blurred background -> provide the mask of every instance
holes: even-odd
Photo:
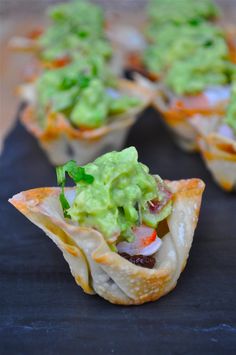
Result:
[[[27,55],[11,53],[7,45],[11,37],[15,35],[24,35],[33,28],[40,26],[44,23],[45,19],[44,13],[48,5],[61,2],[57,0],[0,0],[0,153],[2,148],[3,139],[14,123],[18,104],[17,98],[15,94],[16,86],[21,82],[23,75],[23,69],[27,60]],[[127,22],[134,22],[138,20],[146,4],[146,0],[93,0],[93,2],[101,4],[108,11],[114,11],[123,20]],[[236,19],[236,0],[215,0],[223,8],[224,20],[228,23],[235,23]]]

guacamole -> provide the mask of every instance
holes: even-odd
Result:
[[[93,57],[81,58],[62,68],[53,70],[45,70],[36,82],[38,117],[41,126],[44,127],[46,122],[47,111],[63,113],[74,126],[79,128],[90,129],[99,127],[107,123],[108,118],[118,114],[121,114],[140,104],[140,100],[135,97],[131,97],[120,93],[117,87],[117,81],[110,73],[101,57]]]
[[[199,93],[209,86],[226,85],[230,83],[233,66],[227,59],[227,52],[224,45],[221,45],[213,51],[210,47],[199,49],[194,55],[184,59],[175,61],[169,70],[165,78],[165,82],[168,87],[178,95],[191,94]]]
[[[150,43],[144,52],[143,61],[148,71],[164,78],[163,80],[167,87],[177,95],[190,95],[200,93],[209,86],[227,85],[231,83],[232,79],[233,65],[230,61],[230,55],[224,32],[217,26],[211,22],[206,22],[217,15],[218,11],[212,1],[204,0],[197,1],[193,0],[152,0],[149,9],[150,24],[147,30],[147,36]]]
[[[217,7],[212,0],[207,0],[151,0],[148,9],[148,15],[152,22],[153,22],[158,26],[160,26],[167,23],[171,23],[176,25],[180,25],[186,23],[197,23],[204,19],[209,19],[217,17],[219,12]]]
[[[154,36],[153,37],[153,43],[148,46],[144,54],[144,63],[149,70],[150,71],[159,74],[166,70],[178,60],[180,60],[194,56],[196,52],[206,49],[206,52],[212,51],[219,56],[224,58],[227,57],[228,52],[223,35],[222,30],[218,27],[202,22],[196,26],[189,24],[185,24],[177,27],[172,24],[166,25],[161,28],[157,28]]]
[[[70,54],[77,50],[82,55],[94,53],[108,59],[111,56],[112,52],[111,46],[104,36],[104,25],[105,21],[102,9],[94,4],[80,0],[75,0],[69,3],[63,3],[52,7],[49,11],[49,16],[52,22],[51,26],[47,30],[39,39],[39,43],[42,48],[41,54],[42,60],[50,61]]]
[[[162,191],[163,181],[158,177],[158,184],[156,179],[150,174],[148,168],[144,165],[138,162],[138,155],[135,147],[131,147],[119,152],[110,152],[98,158],[93,162],[86,165],[82,168],[82,173],[74,167],[68,173],[77,182],[76,196],[70,207],[66,209],[67,216],[82,226],[92,227],[101,232],[109,243],[116,243],[124,240],[132,242],[134,238],[132,228],[144,222],[153,219],[149,217],[150,213],[148,201],[161,201],[163,198]],[[170,203],[164,213],[163,210],[161,214],[154,224],[156,228],[158,221],[167,217],[171,212]],[[61,166],[57,172],[59,177],[64,170]],[[62,186],[64,186],[63,179],[58,178]]]

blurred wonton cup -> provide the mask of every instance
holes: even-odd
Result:
[[[219,126],[220,120],[218,116],[213,116],[207,120],[203,119],[200,115],[195,115],[191,120],[191,124],[195,129],[198,136],[197,140],[200,151],[205,162],[208,168],[212,174],[215,180],[224,190],[231,191],[235,189],[236,185],[236,140],[232,138],[229,138],[217,132],[217,127]]]
[[[156,300],[171,291],[176,285],[178,279],[186,264],[193,238],[194,231],[197,223],[204,183],[198,179],[171,181],[166,181],[167,186],[174,195],[172,212],[163,226],[161,247],[154,255],[156,262],[155,268],[151,269],[135,265],[110,249],[103,235],[91,227],[82,227],[64,218],[59,201],[60,188],[40,188],[19,193],[9,200],[14,206],[30,220],[45,232],[59,248],[70,267],[71,272],[75,279],[77,284],[81,286],[86,293],[91,294],[96,293],[112,303],[127,305],[134,305]],[[68,200],[72,202],[77,191],[73,188],[66,188],[65,193]]]
[[[175,95],[161,85],[157,85],[156,94],[153,103],[155,108],[160,111],[165,122],[174,134],[174,135],[179,146],[186,151],[194,151],[198,150],[198,145],[196,141],[197,132],[190,122],[192,117],[198,114],[202,121],[208,122],[213,115],[220,117],[223,115],[226,101],[222,100],[219,104],[210,106],[209,104],[202,103],[202,94],[194,96],[187,96],[180,99],[174,96]]]
[[[52,164],[57,165],[63,164],[72,159],[76,160],[78,164],[83,164],[108,151],[121,149],[131,126],[135,123],[138,116],[149,104],[151,99],[150,91],[149,91],[135,83],[127,80],[118,80],[118,89],[122,94],[126,94],[140,99],[140,104],[130,109],[126,112],[122,114],[112,116],[106,125],[95,129],[83,130],[73,127],[64,115],[59,113],[48,113],[46,129],[41,128],[37,119],[37,113],[35,99],[34,89],[33,85],[23,85],[20,89],[20,95],[28,104],[22,115],[21,120],[27,130],[35,136],[46,153]]]
[[[153,106],[160,112],[167,126],[172,132],[177,143],[181,148],[187,151],[193,151],[197,149],[196,143],[195,141],[196,135],[195,131],[188,122],[190,117],[191,113],[181,107],[177,108],[178,107],[171,108],[170,102],[171,100],[171,94],[164,90],[161,85],[157,87],[155,98],[154,97]]]
[[[152,82],[148,79],[136,73],[134,76],[139,85],[144,87],[152,92],[152,103],[155,109],[160,112],[167,126],[171,131],[173,133],[177,143],[181,148],[189,152],[198,150],[198,145],[196,141],[197,135],[196,128],[191,124],[191,119],[198,114],[202,121],[208,122],[212,116],[220,118],[224,115],[226,107],[229,101],[230,95],[230,86],[209,87],[202,93],[195,95],[188,95],[180,97],[177,96],[171,91],[161,82],[158,83]]]

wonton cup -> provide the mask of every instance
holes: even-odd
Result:
[[[202,116],[197,115],[191,119],[191,124],[195,129],[198,136],[197,140],[199,149],[206,165],[210,171],[214,179],[223,189],[227,191],[231,191],[236,189],[236,141],[232,139],[223,136],[218,133],[214,132],[215,129],[219,123],[220,119],[216,116],[212,116],[210,119],[206,120],[202,119]]]
[[[153,105],[157,110],[161,112],[163,118],[166,124],[171,131],[173,133],[177,143],[182,149],[189,152],[198,150],[198,145],[196,140],[197,134],[195,129],[190,122],[192,117],[197,114],[201,117],[202,120],[207,121],[214,115],[221,118],[224,113],[225,109],[225,101],[214,107],[207,109],[191,109],[184,107],[180,105],[179,106],[171,107],[170,103],[172,98],[175,96],[160,84],[156,86],[156,93],[153,101]]]
[[[154,255],[157,263],[153,269],[136,266],[115,252],[112,252],[102,234],[91,228],[81,227],[64,218],[59,201],[60,188],[39,188],[19,193],[9,200],[12,204],[30,220],[39,227],[52,239],[62,252],[78,285],[80,285],[86,293],[91,294],[96,293],[113,304],[134,305],[156,300],[170,291],[174,288],[180,275],[186,264],[193,238],[194,231],[197,223],[204,183],[198,179],[191,179],[169,182],[165,182],[174,195],[172,213],[164,224],[159,226],[159,232],[163,235],[161,248]],[[66,198],[71,202],[76,194],[75,188],[65,188]]]
[[[160,112],[167,126],[173,134],[176,141],[179,146],[186,151],[197,151],[199,148],[197,142],[197,132],[195,127],[193,127],[192,118],[198,114],[202,121],[208,122],[213,115],[218,118],[222,117],[225,111],[226,102],[223,101],[218,105],[214,107],[210,110],[193,110],[187,109],[183,107],[174,107],[172,108],[170,104],[172,99],[174,98],[174,94],[172,93],[161,83],[156,84],[139,74],[135,74],[134,77],[137,83],[145,89],[150,91],[150,95],[152,100],[152,104],[154,108]]]
[[[105,125],[95,129],[85,130],[81,130],[72,126],[68,119],[63,114],[57,113],[48,113],[47,120],[47,124],[45,129],[41,128],[37,119],[37,111],[34,100],[33,88],[31,84],[22,86],[20,90],[21,97],[29,104],[23,112],[21,120],[26,129],[35,136],[46,153],[52,164],[57,165],[63,164],[72,159],[77,161],[80,164],[84,164],[98,156],[108,151],[121,149],[131,126],[135,123],[138,116],[149,104],[151,99],[150,92],[137,84],[121,78],[118,82],[118,89],[122,94],[126,94],[140,99],[140,104],[119,115],[114,115],[110,121]]]

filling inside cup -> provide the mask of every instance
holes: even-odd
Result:
[[[48,16],[51,23],[48,28],[33,37],[40,49],[39,54],[40,59],[47,65],[58,67],[64,66],[73,56],[73,52],[77,52],[81,55],[90,55],[91,53],[95,53],[107,60],[112,56],[112,48],[109,42],[106,38],[104,30],[105,28],[105,20],[104,13],[101,7],[86,1],[78,0],[73,0],[73,1],[56,5],[49,8],[48,12]]]
[[[143,63],[146,70],[156,76],[161,82],[172,94],[176,99],[174,103],[186,109],[205,110],[209,110],[222,104],[222,101],[228,101],[230,93],[230,89],[235,71],[234,61],[232,55],[232,45],[229,44],[227,32],[213,21],[219,13],[217,8],[211,0],[207,1],[174,1],[154,0],[150,2],[148,10],[149,21],[146,32],[147,44],[143,57]]]
[[[147,10],[149,18],[151,23],[155,24],[160,27],[166,24],[175,24],[176,26],[181,25],[187,23],[192,23],[197,24],[199,21],[208,20],[214,21],[219,15],[219,10],[212,0],[200,0],[196,1],[192,0],[150,0],[149,5]]]
[[[150,175],[147,167],[138,161],[138,155],[134,146],[119,152],[110,152],[98,158],[93,162],[81,167],[77,165],[75,161],[69,161],[65,165],[57,167],[57,175],[58,183],[62,188],[60,196],[60,202],[65,218],[82,227],[92,227],[103,235],[111,250],[118,253],[132,263],[148,268],[153,268],[155,264],[154,254],[158,251],[162,244],[161,238],[166,232],[167,225],[166,220],[172,211],[172,202],[173,196],[164,182],[160,177]],[[70,176],[76,185],[76,196],[69,200],[64,193],[66,174]]]
[[[214,115],[210,117],[205,121],[198,115],[194,116],[192,121],[193,125],[200,134],[200,135],[207,136],[208,134],[215,133],[219,136],[232,140],[236,140],[236,89],[235,84],[233,84],[228,96],[228,100],[225,102],[229,103],[225,106],[224,112],[220,116]]]
[[[45,70],[35,82],[36,98],[36,104],[38,119],[43,129],[47,123],[46,118],[49,113],[62,113],[72,126],[79,129],[84,130],[96,129],[105,125],[116,116],[123,114],[135,107],[139,107],[142,103],[139,98],[121,92],[118,86],[118,81],[116,77],[112,75],[106,64],[100,57],[96,56],[83,58],[78,56],[73,62],[64,67],[55,70]]]

